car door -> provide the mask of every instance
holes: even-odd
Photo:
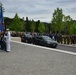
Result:
[[[44,41],[42,37],[39,37],[38,40],[39,45],[43,45],[44,43]]]

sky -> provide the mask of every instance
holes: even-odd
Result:
[[[39,20],[43,22],[51,22],[54,11],[56,8],[59,8],[63,10],[63,14],[66,16],[70,15],[70,17],[74,20],[76,20],[76,0],[0,0],[1,4],[2,2],[4,9],[5,7],[4,17],[14,18],[13,17],[15,16],[16,12],[20,18],[23,18],[23,16],[25,20],[27,16],[29,20],[33,20],[38,21]]]

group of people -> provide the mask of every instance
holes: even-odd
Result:
[[[0,34],[0,49],[5,51],[10,52],[10,34],[9,29],[4,30],[6,31],[2,31],[4,32]]]

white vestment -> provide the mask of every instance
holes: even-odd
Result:
[[[10,41],[11,35],[10,37],[10,32],[8,30],[6,37],[6,47],[7,49],[5,50],[10,51]]]

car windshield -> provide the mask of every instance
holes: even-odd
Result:
[[[50,37],[46,36],[42,36],[44,40],[49,40],[53,41]]]

